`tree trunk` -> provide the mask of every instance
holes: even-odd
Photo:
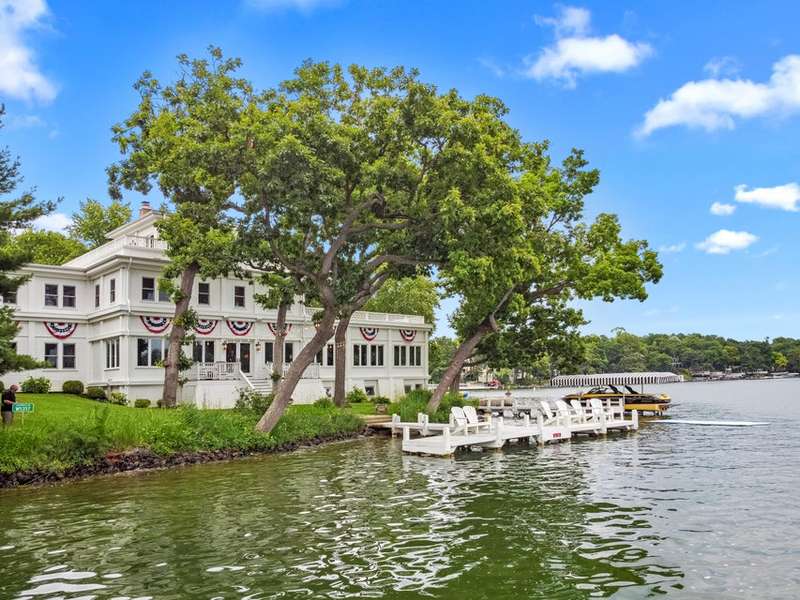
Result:
[[[283,376],[283,371],[285,356],[285,341],[287,336],[286,325],[286,316],[290,304],[281,302],[278,306],[277,313],[277,320],[275,324],[275,339],[273,347],[273,368],[272,379],[274,388]]]
[[[455,379],[460,373],[466,360],[470,357],[479,343],[486,335],[492,331],[491,323],[485,322],[478,327],[475,333],[464,341],[459,347],[453,356],[450,364],[444,372],[441,379],[426,408],[426,412],[430,414],[437,410],[443,397],[453,383]]]
[[[303,373],[312,362],[315,356],[333,335],[333,327],[335,320],[335,312],[327,308],[314,336],[295,358],[285,376],[278,384],[271,404],[259,421],[256,426],[256,430],[267,433],[273,429],[285,411],[292,399],[292,395]]]
[[[184,327],[179,324],[190,305],[194,281],[200,266],[196,263],[192,263],[181,273],[180,290],[180,298],[176,304],[169,339],[167,357],[165,361],[165,374],[162,398],[164,407],[174,407],[177,403],[177,393],[179,385],[179,367],[182,343],[186,332]]]
[[[460,385],[461,375],[463,371],[463,365],[462,368],[456,375],[453,379],[449,389],[450,392],[457,393],[460,391]]]
[[[347,332],[352,315],[349,315],[340,319],[336,328],[335,339],[335,356],[334,363],[335,371],[334,394],[334,403],[341,408],[345,403],[345,383],[347,354],[346,349],[347,342],[346,337]]]

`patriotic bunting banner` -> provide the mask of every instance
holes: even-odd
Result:
[[[404,341],[408,342],[412,342],[415,338],[417,331],[408,329],[400,329],[399,331],[401,336]]]
[[[365,327],[361,327],[360,332],[362,336],[365,340],[370,342],[374,340],[377,336],[378,332],[378,328]]]
[[[202,335],[208,335],[213,332],[217,324],[218,320],[213,320],[199,319],[196,326],[193,328],[196,332]]]
[[[140,319],[146,329],[153,333],[162,333],[170,326],[170,318],[164,317],[140,316]]]
[[[77,327],[77,323],[59,322],[44,322],[44,325],[48,332],[54,337],[60,339],[65,339],[71,336],[76,331]]]
[[[233,321],[229,320],[226,321],[229,328],[232,333],[237,336],[244,336],[248,334],[251,330],[253,326],[253,322],[249,321],[243,321],[235,320]]]
[[[278,335],[278,330],[277,323],[273,323],[267,322],[267,326],[270,332],[274,335]],[[286,335],[291,331],[292,327],[292,323],[286,323],[284,326],[284,330],[283,334]]]

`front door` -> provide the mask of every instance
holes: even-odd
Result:
[[[251,357],[251,346],[249,342],[244,342],[239,344],[239,359],[241,371],[245,373],[250,373]]]

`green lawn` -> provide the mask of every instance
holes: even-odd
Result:
[[[330,407],[307,405],[291,406],[271,434],[256,433],[253,428],[260,415],[252,411],[232,410],[203,410],[187,407],[173,410],[132,408],[102,403],[67,394],[17,394],[18,402],[34,402],[36,411],[30,414],[16,413],[14,426],[0,432],[0,473],[27,470],[60,471],[73,465],[90,463],[107,454],[141,448],[163,455],[175,453],[226,450],[251,451],[268,451],[287,444],[359,431],[363,426],[361,419],[353,413]]]
[[[355,403],[351,403],[345,410],[353,414],[360,415],[372,415],[376,414],[375,408],[375,404],[371,402],[359,402]]]

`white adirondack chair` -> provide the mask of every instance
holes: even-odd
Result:
[[[455,407],[451,407],[451,417],[454,426],[453,433],[459,433],[463,432],[466,436],[470,432],[478,432],[481,427],[481,423],[470,423],[461,407],[453,406]]]
[[[587,408],[581,404],[579,400],[574,399],[569,402],[576,414],[580,416],[582,422],[587,422],[593,418],[591,411],[587,411]]]
[[[476,426],[477,430],[485,429],[486,431],[491,430],[492,425],[490,420],[479,420],[476,409],[472,406],[468,405],[461,408],[470,426]]]
[[[542,409],[544,417],[544,425],[547,426],[558,424],[560,419],[558,415],[554,413],[551,406],[548,401],[544,400],[540,400],[539,403]]]

